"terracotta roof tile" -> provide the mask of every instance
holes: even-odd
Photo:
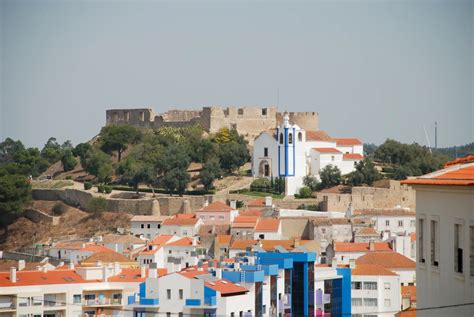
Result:
[[[401,294],[403,298],[411,298],[409,299],[413,302],[416,302],[416,286],[401,286]]]
[[[364,255],[358,258],[356,261],[357,264],[377,264],[389,269],[416,269],[416,263],[412,260],[405,256],[397,252],[369,252]]]
[[[336,252],[368,252],[369,250],[369,243],[364,243],[342,242],[336,242],[335,241],[334,246]],[[392,251],[392,250],[389,243],[385,242],[376,242],[375,244],[374,242],[375,251]]]
[[[141,277],[141,269],[139,268],[123,268],[122,270],[121,268],[121,273],[115,276],[109,277],[108,280],[110,282],[141,282],[145,281],[146,277],[148,277],[149,271],[149,269],[146,269],[145,279]],[[157,268],[157,273],[158,277],[162,276],[167,274],[167,269],[163,268],[159,268],[158,270]]]
[[[111,249],[104,246],[98,245],[87,245],[87,246],[79,250],[79,251],[83,252],[102,253],[108,253],[115,252],[115,251]]]
[[[271,218],[260,218],[257,223],[256,228],[255,226],[255,231],[262,232],[276,232],[279,230],[280,226],[280,221],[279,219]]]
[[[199,219],[195,217],[191,218],[183,217],[176,217],[168,219],[167,219],[163,221],[162,226],[194,226],[199,220]]]
[[[250,200],[247,204],[247,206],[260,207],[265,207],[265,198],[258,198],[256,199]]]
[[[230,295],[234,295],[241,294],[249,292],[249,290],[248,289],[224,279],[220,279],[222,280],[218,280],[211,282],[207,282],[206,281],[205,286],[215,290],[220,293],[228,296]]]
[[[257,240],[234,240],[231,245],[230,249],[235,249],[244,250],[248,247],[252,247],[258,244]]]
[[[216,238],[216,243],[219,245],[229,245],[232,239],[232,236],[230,235],[217,235]]]
[[[166,246],[170,246],[174,247],[179,246],[177,247],[188,246],[192,246],[193,244],[193,238],[188,237],[184,237],[180,239],[166,244]],[[201,243],[197,242],[197,246],[198,245]]]
[[[295,249],[295,241],[293,240],[269,240],[265,239],[260,241],[261,244],[263,249],[267,251],[272,251],[276,248],[274,247],[280,246],[289,251]],[[314,240],[300,240],[299,245],[303,246],[308,243],[309,243]]]
[[[416,241],[416,233],[414,232],[410,234],[411,241]]]
[[[443,170],[442,170],[412,179],[408,179],[401,182],[402,184],[415,185],[431,185],[454,186],[474,186],[474,163],[470,163],[466,164],[461,164],[449,166]]]
[[[343,160],[360,160],[364,159],[364,156],[360,154],[356,153],[352,153],[348,154],[343,154]]]
[[[355,235],[358,236],[380,236],[380,234],[372,227],[364,227],[357,231]]]
[[[90,283],[99,282],[99,280],[85,280],[78,274],[73,270],[52,270],[47,272],[37,271],[21,271],[17,272],[17,283],[12,283],[10,279],[10,273],[4,272],[0,272],[0,287],[20,286],[39,285],[66,284],[86,283]]]
[[[324,131],[318,130],[320,131],[306,131],[306,140],[309,141],[321,141],[334,142],[334,139],[332,138]]]
[[[335,141],[338,146],[346,146],[361,145],[363,144],[359,139],[355,138],[334,138]]]
[[[320,153],[337,153],[339,154],[342,153],[338,150],[334,148],[312,148],[315,150],[319,152]]]
[[[135,262],[124,255],[113,251],[114,252],[110,252],[96,253],[94,254],[82,261],[81,260],[81,265],[84,265],[90,263],[94,263],[94,264],[98,261],[100,261],[104,263],[111,263],[115,262],[124,263],[130,263]]]
[[[255,216],[260,217],[262,214],[262,210],[255,209],[252,209],[248,210],[243,210],[239,211],[239,215],[242,216]]]
[[[233,210],[235,210],[234,209],[227,205],[219,201],[216,201],[203,208],[197,211],[216,212],[229,212]]]
[[[252,223],[256,224],[259,218],[260,217],[254,216],[238,216],[234,219],[234,223]]]
[[[469,162],[474,162],[474,155],[470,155],[465,157],[455,159],[455,160],[447,162],[444,166],[447,167],[454,165],[460,164],[471,163]]]
[[[416,312],[416,308],[410,307],[406,309],[395,314],[395,317],[415,317],[417,316]]]
[[[89,242],[79,241],[61,241],[63,242],[58,242],[51,247],[54,248],[58,249],[75,250],[79,250],[83,248],[88,245],[92,245],[94,243]]]
[[[162,246],[166,244],[172,237],[173,239],[173,235],[159,235],[155,237],[149,244],[154,245]]]
[[[355,276],[359,275],[362,276],[370,275],[389,276],[397,276],[397,274],[379,265],[360,264],[356,264],[356,266],[352,271],[352,275]]]

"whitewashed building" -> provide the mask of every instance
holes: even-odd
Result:
[[[341,242],[334,242],[329,245],[326,250],[326,256],[328,260],[336,259],[337,263],[344,264],[349,264],[350,260],[355,260],[369,252],[379,251],[380,252],[389,252],[393,251],[389,243],[385,242],[374,242],[372,241],[367,243]]]
[[[418,311],[417,316],[472,316],[474,312],[473,306],[464,304],[474,302],[474,170],[474,155],[447,163],[444,169],[417,178],[404,181],[402,183],[412,185],[416,191],[417,221],[417,230],[416,234],[417,242],[417,308],[449,305],[453,306],[442,310]]]
[[[199,234],[199,229],[203,223],[201,219],[194,216],[196,215],[186,214],[178,214],[171,218],[167,219],[163,221],[162,225],[162,229],[161,233],[165,235],[176,235],[180,237],[193,237]]]
[[[352,138],[332,138],[323,131],[306,131],[295,124],[289,123],[289,115],[285,113],[282,124],[274,130],[264,132],[256,138],[252,158],[252,173],[254,177],[284,177],[286,181],[285,190],[285,195],[295,195],[303,185],[303,178],[307,175],[319,176],[320,170],[329,165],[337,166],[343,175],[354,171],[355,163],[363,159],[363,145],[360,140]]]
[[[405,235],[407,236],[416,231],[415,218],[416,212],[402,208],[394,208],[392,209],[371,209],[355,210],[352,215],[353,218],[367,218],[374,221],[374,228],[378,233],[383,233],[384,239],[386,239],[394,235]]]
[[[161,226],[164,220],[170,218],[170,216],[152,215],[136,215],[130,220],[131,226],[131,231],[133,235],[138,236],[142,236],[145,238],[150,240],[157,236],[161,234]]]

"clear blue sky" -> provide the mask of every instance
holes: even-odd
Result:
[[[424,124],[433,142],[434,120],[439,122],[439,146],[466,144],[473,141],[474,100],[473,71],[474,6],[472,1],[451,0],[441,1],[362,1],[255,2],[247,1],[209,2],[101,1],[0,1],[1,41],[1,72],[0,137],[20,139],[27,145],[42,146],[51,135],[62,141],[70,138],[75,144],[95,136],[105,121],[105,109],[121,107],[150,107],[160,112],[175,108],[195,109],[212,105],[276,105],[278,89],[281,110],[320,112],[321,127],[333,136],[356,136],[367,142],[381,143],[387,138],[426,144],[423,128]]]

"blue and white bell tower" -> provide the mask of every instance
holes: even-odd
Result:
[[[298,144],[298,142],[302,142],[303,134],[300,128],[296,125],[292,125],[289,121],[289,116],[287,112],[284,115],[282,124],[278,127],[276,135],[278,144],[278,176],[285,177],[295,176],[296,166],[296,155]]]

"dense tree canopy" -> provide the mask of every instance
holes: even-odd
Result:
[[[93,148],[87,152],[83,158],[81,158],[81,164],[85,171],[97,177],[100,182],[109,182],[113,173],[113,169],[112,162],[110,156],[98,149]]]
[[[320,172],[320,176],[321,182],[320,186],[322,189],[327,188],[329,188],[340,184],[341,182],[341,172],[337,166],[330,165],[326,165]]]
[[[121,160],[122,152],[127,149],[128,145],[136,143],[141,139],[142,135],[141,131],[134,127],[126,125],[114,125],[105,127],[101,129],[99,141],[101,145],[101,149],[105,152],[110,154],[115,151],[117,152],[119,163]]]
[[[348,184],[354,186],[359,186],[365,184],[371,186],[373,182],[382,178],[382,176],[376,169],[371,159],[367,158],[363,160],[358,162],[355,167],[355,171],[349,174],[347,181]]]

